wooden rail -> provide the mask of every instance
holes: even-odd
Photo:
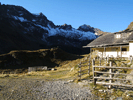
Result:
[[[96,83],[102,85],[106,85],[113,86],[111,85],[119,86],[132,87],[133,87],[133,85],[129,85],[118,83],[110,83],[102,82],[98,82]],[[109,86],[109,88],[110,88],[110,87]]]
[[[110,88],[114,85],[121,86],[133,87],[133,85],[124,84],[112,82],[112,80],[116,80],[127,81],[132,81],[132,79],[127,79],[115,78],[111,75],[129,75],[133,76],[133,74],[118,73],[116,73],[112,72],[112,69],[131,69],[129,70],[133,69],[133,68],[127,67],[116,67],[112,66],[112,62],[110,62],[110,66],[95,66],[95,60],[91,61],[93,62],[92,65],[93,63],[92,67],[93,65],[92,69],[93,73],[93,77],[94,85],[98,84],[102,84],[109,85],[109,89]],[[109,72],[100,71],[96,71],[96,68],[104,68],[109,69]],[[108,77],[101,77],[97,76],[97,73],[103,74],[107,74],[110,76]],[[100,79],[109,80],[108,84],[107,82],[97,82],[97,79]]]
[[[119,67],[107,66],[92,66],[94,67],[103,68],[116,69],[133,69],[133,68],[129,67]]]
[[[95,59],[91,61],[91,57],[87,57],[89,58],[89,61],[82,62],[81,64],[81,61],[78,65],[79,71],[78,72],[78,76],[81,81],[81,76],[85,74],[89,74],[90,76],[90,66],[92,65],[99,64],[97,65],[101,66],[101,62],[102,60],[103,59],[99,58],[97,63],[95,63]],[[82,70],[82,67],[86,67],[84,66],[88,66],[88,69],[86,69]],[[104,64],[109,61],[108,57],[106,60],[104,58],[105,63]],[[84,71],[85,71],[88,70],[88,73],[84,73]],[[87,63],[89,64],[86,64]]]
[[[133,75],[133,74],[128,74],[120,73],[116,73],[104,72],[98,71],[94,71],[94,73],[99,73],[106,74],[110,74],[114,75],[112,74],[117,75]]]

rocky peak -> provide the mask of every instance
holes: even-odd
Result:
[[[72,26],[70,25],[65,24],[60,26],[61,29],[70,30],[72,29]]]
[[[109,33],[110,32],[104,32],[101,30],[97,28],[92,27],[89,25],[83,24],[85,25],[79,26],[78,30],[86,32],[91,32],[95,33],[95,35],[101,36],[101,35]]]
[[[128,26],[126,30],[133,30],[133,22],[131,22]]]
[[[90,26],[90,25],[83,24],[85,25],[79,26],[78,30],[79,30],[87,32],[89,31],[95,33],[94,29],[95,28]]]

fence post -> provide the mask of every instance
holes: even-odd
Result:
[[[107,63],[109,63],[109,57],[107,57]]]
[[[94,73],[95,69],[95,60],[93,58],[92,62],[92,66],[93,76],[93,81],[95,86],[96,84],[96,79],[94,78],[95,76],[95,71]]]
[[[90,76],[90,67],[91,63],[90,65],[90,59],[92,58],[89,57],[88,69],[88,73]]]
[[[95,59],[92,60],[92,64],[94,67],[95,63]]]
[[[112,82],[112,74],[109,75],[110,78],[109,83],[111,84]],[[109,71],[109,73],[112,73],[112,69],[110,68]],[[111,68],[112,66],[112,61],[110,61],[110,66]],[[113,85],[109,85],[109,89],[113,87],[111,86]]]
[[[133,57],[132,59],[132,55],[130,55],[130,63],[132,63]]]
[[[99,58],[99,66],[101,66],[101,58]]]
[[[81,63],[80,61],[79,68],[79,80],[81,80]]]

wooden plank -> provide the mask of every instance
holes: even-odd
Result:
[[[124,79],[116,78],[104,77],[93,77],[96,79],[109,79],[114,80],[112,79],[117,80],[127,80],[131,81],[133,79]]]
[[[121,75],[133,75],[133,74],[126,74],[120,73],[116,73],[104,72],[98,71],[94,71],[94,73],[99,73],[108,74]]]
[[[111,69],[109,68],[114,69],[133,69],[133,68],[127,67],[115,67],[111,66],[113,67],[109,66],[94,66],[92,67],[103,68],[107,68]]]
[[[116,83],[112,83],[100,82],[96,82],[96,84],[100,84],[104,85],[102,84],[107,85],[113,85],[120,86],[133,87],[133,85],[129,85]]]

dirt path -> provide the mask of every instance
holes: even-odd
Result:
[[[88,100],[92,100],[93,97],[89,89],[89,87],[82,87],[75,83],[66,82],[68,81],[66,80],[52,80],[42,79],[35,77],[37,78],[1,78],[0,81],[0,100],[83,100],[81,99]]]

